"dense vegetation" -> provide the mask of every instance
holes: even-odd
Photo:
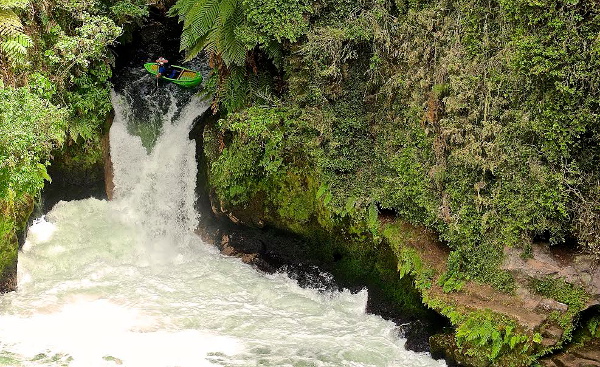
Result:
[[[3,273],[16,264],[15,231],[22,229],[32,208],[33,201],[49,177],[46,169],[52,156],[69,147],[71,154],[82,155],[80,161],[90,164],[101,158],[100,139],[104,122],[111,108],[108,79],[111,75],[113,56],[108,48],[123,32],[123,27],[147,14],[147,2],[136,0],[56,0],[37,2],[26,0],[3,0],[0,4],[0,250],[0,272]]]
[[[219,196],[233,204],[246,203],[261,192],[279,196],[304,179],[314,189],[313,196],[297,200],[304,205],[317,200],[335,214],[368,221],[376,210],[391,209],[407,221],[436,229],[453,250],[450,260],[451,275],[487,281],[507,290],[511,288],[510,276],[498,270],[504,246],[521,246],[526,254],[532,239],[548,239],[550,243],[577,242],[581,249],[600,257],[598,221],[599,200],[598,143],[600,21],[600,8],[595,1],[536,1],[508,0],[320,2],[308,3],[271,0],[260,2],[261,8],[244,1],[180,1],[174,9],[184,21],[183,47],[192,56],[205,47],[212,55],[216,93],[215,107],[229,113],[221,126],[225,136],[234,132],[211,168]],[[311,212],[299,208],[286,214],[302,222]],[[259,82],[263,73],[272,75],[270,89]],[[284,17],[273,9],[294,8]]]

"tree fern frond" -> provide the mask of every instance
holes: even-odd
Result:
[[[272,41],[266,44],[261,45],[261,50],[263,50],[267,56],[271,59],[276,67],[280,69],[283,63],[283,52],[281,44],[275,41]]]
[[[8,10],[11,9],[23,9],[29,4],[29,0],[4,0],[0,1],[0,9]]]
[[[218,39],[218,35],[219,33],[217,29],[213,29],[206,35],[206,39],[204,48],[207,52],[212,53],[219,54],[220,52],[219,46],[217,44],[216,40]]]
[[[6,10],[0,9],[0,36],[12,36],[21,32],[23,26],[18,16],[11,10]]]
[[[190,8],[188,12],[184,14],[184,27],[180,42],[180,50],[189,50],[197,47],[199,40],[207,35],[214,26],[215,21],[218,16],[218,0],[202,0],[196,2],[193,7]],[[202,41],[204,44],[206,41]]]
[[[11,39],[15,41],[21,45],[26,48],[31,47],[33,44],[32,38],[23,33],[20,33],[11,38]]]
[[[238,0],[221,0],[219,4],[219,17],[224,21],[231,18],[233,16],[237,9],[241,8],[241,2]],[[240,24],[235,24],[238,25]]]
[[[234,12],[229,18],[225,19],[223,25],[219,40],[221,47],[223,59],[227,64],[234,64],[240,66],[244,64],[246,57],[246,49],[244,44],[236,36],[235,31],[238,25],[242,23],[245,17],[243,10],[241,6],[237,6]]]
[[[0,49],[1,53],[5,55],[11,62],[16,63],[25,63],[26,61],[27,49],[33,45],[32,39],[27,35],[23,33],[19,33],[5,39],[0,45]]]
[[[265,94],[272,94],[272,77],[267,73],[259,73],[257,74],[253,74],[249,76],[249,88],[251,92],[255,94],[259,92]]]
[[[245,62],[246,48],[236,35],[236,29],[247,21],[242,6],[241,0],[179,0],[170,12],[171,15],[178,14],[184,23],[180,44],[180,50],[185,51],[188,59],[194,58],[202,49],[221,55],[227,65],[241,65]]]
[[[219,97],[225,108],[229,111],[234,111],[244,107],[248,100],[248,83],[246,77],[245,68],[235,66],[230,69],[231,73],[220,90]]]
[[[213,25],[219,13],[219,0],[199,0],[184,15],[184,30],[189,29],[201,35],[207,32]]]
[[[180,39],[180,51],[183,51],[191,47],[195,44],[198,37],[190,32],[182,32]]]
[[[12,61],[23,61],[24,57],[27,53],[27,47],[26,47],[15,39],[8,39],[0,44],[0,50]]]
[[[209,32],[202,37],[198,38],[195,45],[186,49],[181,49],[181,51],[186,51],[186,61],[189,61],[195,57],[204,49],[205,49],[207,40],[209,35]]]
[[[198,0],[178,0],[169,10],[167,14],[170,16],[174,17],[175,16],[179,16],[180,20],[180,21],[184,20],[184,16],[189,10],[197,1]]]

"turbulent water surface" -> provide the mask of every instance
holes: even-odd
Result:
[[[194,193],[196,170],[194,142],[187,137],[194,120],[207,106],[196,97],[178,94],[173,86],[164,86],[152,91],[153,81],[146,76],[139,76],[128,91],[112,95],[116,116],[111,132],[111,151],[115,172],[115,199],[110,202],[93,199],[59,203],[44,217],[37,220],[29,230],[26,243],[19,257],[19,291],[0,296],[0,366],[192,366],[444,366],[425,354],[406,351],[395,324],[365,313],[367,293],[325,293],[302,288],[283,274],[268,275],[258,272],[238,259],[225,257],[194,235],[193,230],[200,219],[194,208]]]

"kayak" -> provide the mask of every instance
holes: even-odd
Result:
[[[192,87],[196,86],[202,82],[202,75],[198,72],[179,66],[172,65],[170,69],[174,69],[178,71],[176,78],[169,78],[162,76],[161,78],[182,86],[185,87]],[[158,63],[147,63],[143,65],[147,71],[154,75],[158,75]]]

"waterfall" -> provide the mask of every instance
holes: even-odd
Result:
[[[114,169],[115,196],[113,201],[90,199],[59,203],[44,217],[38,219],[29,229],[25,246],[19,256],[18,291],[0,296],[0,366],[131,366],[135,367],[270,366],[444,366],[444,362],[432,360],[427,354],[407,351],[395,324],[365,313],[367,293],[325,292],[303,288],[283,274],[264,274],[235,258],[223,256],[213,247],[202,242],[193,232],[200,218],[194,207],[194,192],[196,176],[195,145],[187,136],[196,118],[207,108],[207,104],[192,94],[179,91],[175,86],[164,86],[152,92],[153,79],[136,73],[130,89],[111,95],[116,116],[109,135]]]

